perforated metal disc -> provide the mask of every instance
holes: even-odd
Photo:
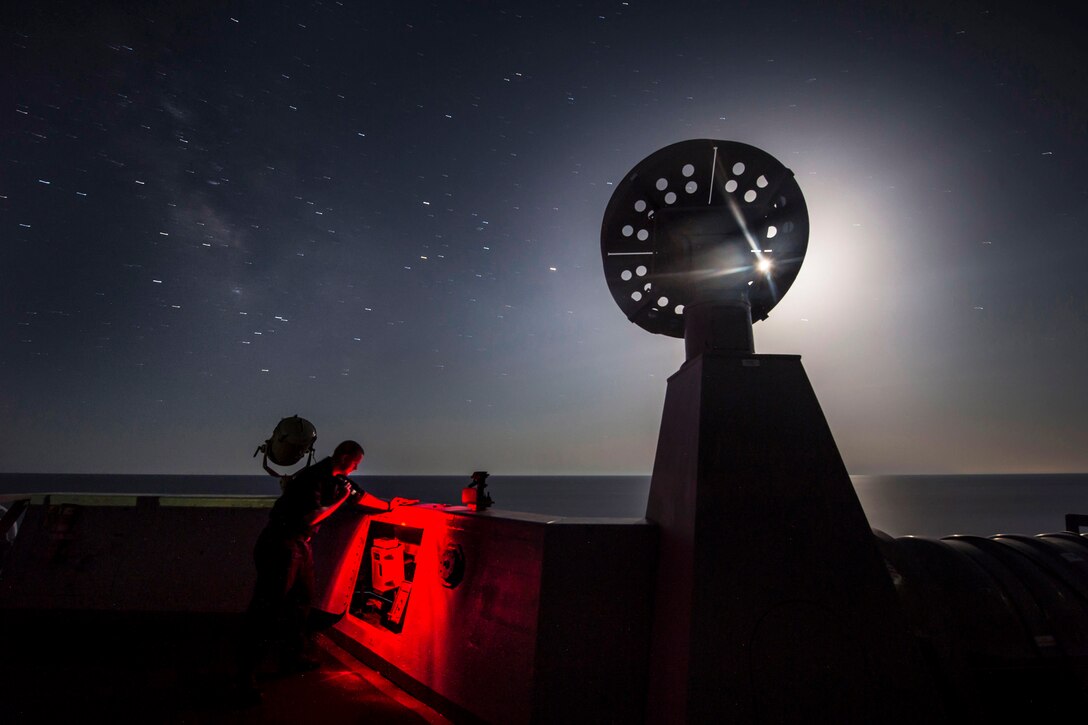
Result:
[[[805,201],[792,172],[766,152],[749,145],[729,141],[703,139],[680,142],[661,149],[643,160],[616,186],[602,222],[601,245],[605,277],[614,299],[629,319],[650,332],[680,337],[684,335],[684,307],[699,302],[710,302],[747,293],[754,321],[764,319],[795,280],[807,248],[809,226]]]

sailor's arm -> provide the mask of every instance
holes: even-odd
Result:
[[[345,486],[341,496],[334,502],[328,506],[318,507],[307,513],[304,518],[305,522],[309,525],[315,525],[327,518],[341,505],[346,501],[351,494],[350,487]]]
[[[389,501],[387,501],[367,492],[362,492],[356,499],[356,504],[362,507],[384,511],[391,511],[398,506],[418,503],[418,499],[410,499],[399,497],[395,497]]]

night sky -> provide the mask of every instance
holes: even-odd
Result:
[[[754,331],[758,353],[800,353],[851,473],[1088,471],[1088,292],[1086,288],[1088,54],[1079,17],[1055,4],[963,2],[590,2],[17,3],[0,26],[0,472],[260,473],[251,454],[280,418],[298,413],[316,423],[321,455],[348,436],[364,443],[369,473],[649,473],[667,379],[683,362],[683,341],[649,334],[628,322],[610,297],[601,270],[599,226],[615,183],[649,153],[679,140],[715,137],[760,146],[795,171],[808,205],[812,225],[807,258],[789,294]]]

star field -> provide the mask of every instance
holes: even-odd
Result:
[[[346,2],[39,3],[7,14],[2,24],[4,106],[0,106],[0,376],[0,471],[257,474],[250,455],[281,417],[298,414],[316,423],[321,454],[349,436],[367,447],[367,470],[388,473],[645,473],[651,468],[666,378],[683,362],[683,344],[631,326],[612,302],[600,271],[599,224],[614,186],[639,160],[664,145],[688,138],[720,138],[758,145],[793,169],[808,202],[812,231],[807,259],[789,295],[755,329],[756,351],[801,353],[851,473],[1088,469],[1088,385],[1080,369],[1088,347],[1088,295],[1085,290],[1085,52],[1060,4],[1047,16],[982,2],[793,4],[596,2],[551,4],[471,2],[357,4]]]

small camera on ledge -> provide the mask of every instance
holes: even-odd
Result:
[[[487,488],[486,480],[489,475],[487,471],[477,471],[472,474],[471,483],[466,487],[462,489],[461,503],[474,511],[481,511],[486,509],[492,505],[493,501],[486,490]]]

